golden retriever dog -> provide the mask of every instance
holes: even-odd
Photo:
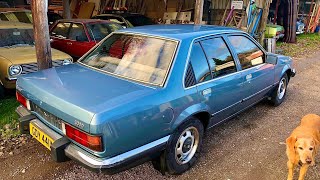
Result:
[[[308,167],[315,164],[315,157],[320,144],[319,145],[320,139],[320,116],[313,114],[308,114],[302,118],[300,125],[294,129],[290,136],[286,140],[286,153],[288,157],[288,161],[287,164],[289,172],[288,173],[288,180],[292,180],[293,176],[293,172],[296,165],[301,165],[300,173],[299,176],[299,180],[303,180],[306,174]]]

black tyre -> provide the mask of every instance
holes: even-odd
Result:
[[[284,100],[286,96],[288,81],[288,77],[286,73],[285,75],[283,75],[279,82],[278,86],[276,87],[272,93],[270,102],[271,100],[272,105],[277,106],[279,106]]]
[[[5,94],[5,90],[4,86],[0,83],[0,99],[4,98]]]
[[[181,174],[190,169],[194,165],[197,160],[199,156],[202,144],[202,140],[204,131],[203,123],[202,125],[201,121],[193,117],[191,117],[184,123],[179,127],[176,130],[172,135],[163,154],[161,155],[160,160],[162,159],[162,171],[164,167],[169,174]]]

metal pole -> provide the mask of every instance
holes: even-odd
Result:
[[[203,12],[204,0],[196,0],[195,7],[194,23],[195,24],[199,24],[197,25],[201,24],[202,20]]]
[[[51,51],[50,42],[49,31],[47,13],[48,4],[48,0],[32,0],[31,3],[33,22],[34,36],[35,42],[35,46],[37,58],[38,69],[44,69],[51,68],[52,66],[52,62]]]

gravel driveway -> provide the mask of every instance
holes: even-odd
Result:
[[[79,166],[75,163],[71,161],[64,163],[56,163],[51,160],[48,151],[38,143],[33,140],[30,140],[20,148],[13,150],[13,155],[8,155],[0,158],[1,165],[0,172],[0,179],[92,179],[124,179],[129,180],[148,179],[188,179],[255,180],[286,179],[287,173],[286,164],[287,158],[285,154],[285,140],[293,129],[297,126],[302,116],[309,113],[313,113],[320,114],[320,58],[320,53],[318,52],[308,58],[294,59],[294,63],[297,70],[297,75],[290,82],[286,101],[279,107],[275,108],[263,102],[245,112],[233,119],[208,131],[205,136],[202,155],[196,166],[186,173],[179,176],[163,176],[152,168],[151,163],[147,163],[121,173],[111,176],[103,174],[97,174]],[[320,157],[318,157],[318,163],[308,171],[306,179],[315,180],[320,180]]]

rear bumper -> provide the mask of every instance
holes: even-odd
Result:
[[[22,133],[28,133],[27,127],[28,127],[30,122],[31,123],[53,139],[55,141],[51,146],[51,153],[52,157],[55,161],[62,162],[68,160],[69,158],[76,161],[81,165],[87,168],[97,172],[104,172],[108,174],[114,174],[138,165],[157,157],[165,148],[166,144],[169,139],[169,135],[162,138],[126,152],[110,158],[100,158],[93,155],[69,141],[68,138],[57,133],[40,121],[37,117],[32,115],[21,106],[19,106],[16,111],[22,117],[19,118],[20,126]]]

